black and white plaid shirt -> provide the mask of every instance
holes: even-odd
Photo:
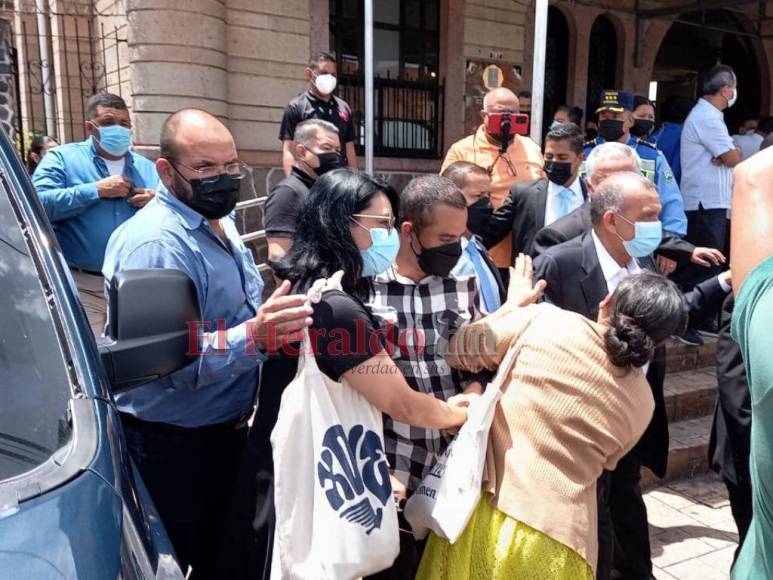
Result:
[[[467,382],[479,377],[453,369],[444,361],[450,339],[463,324],[480,319],[480,303],[475,276],[441,278],[429,275],[417,283],[399,274],[392,268],[374,279],[374,294],[367,305],[384,327],[395,325],[394,332],[385,332],[387,345],[394,360],[410,386],[415,390],[445,400],[462,391]],[[384,436],[387,457],[395,475],[412,493],[452,439],[436,430],[417,427],[395,421],[384,415]]]

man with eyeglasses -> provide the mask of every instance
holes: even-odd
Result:
[[[112,232],[148,203],[154,196],[159,180],[154,164],[149,160],[131,151],[131,118],[126,104],[120,96],[109,93],[98,93],[90,98],[86,106],[85,141],[65,144],[52,149],[42,160],[33,177],[33,184],[50,221],[71,271],[94,336],[101,336],[105,326],[106,310],[101,272],[106,245]]]
[[[109,240],[103,272],[107,283],[122,270],[153,268],[181,270],[194,281],[204,318],[192,337],[199,350],[199,359],[184,369],[115,397],[129,450],[159,511],[182,568],[193,567],[191,578],[217,578],[217,559],[231,490],[246,442],[248,420],[253,408],[259,368],[271,346],[302,338],[302,330],[311,323],[312,309],[305,304],[305,296],[288,296],[290,285],[286,282],[262,305],[263,283],[250,251],[241,241],[233,216],[243,172],[231,133],[213,116],[201,110],[185,109],[170,116],[162,127],[159,158],[156,163],[161,182],[155,202],[139,216],[121,226]]]
[[[455,161],[467,161],[485,168],[491,177],[490,199],[495,210],[505,202],[512,187],[517,183],[528,182],[544,177],[543,164],[543,157],[539,146],[528,137],[516,134],[507,136],[507,143],[503,143],[501,132],[495,128],[500,126],[503,116],[519,113],[519,100],[511,90],[504,88],[498,88],[488,92],[483,101],[483,108],[480,112],[482,123],[476,130],[474,134],[463,139],[451,146],[442,164],[441,173]],[[509,277],[509,267],[513,262],[511,234],[488,250],[499,270],[505,283]]]

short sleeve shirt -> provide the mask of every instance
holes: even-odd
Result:
[[[300,122],[310,119],[320,119],[330,122],[338,128],[341,145],[341,153],[345,163],[347,159],[345,144],[355,140],[355,127],[351,108],[346,102],[334,95],[328,102],[318,98],[309,91],[306,91],[289,102],[284,112],[279,135],[279,139],[283,141],[294,139],[295,129]]]
[[[295,231],[300,210],[315,179],[294,166],[291,174],[276,185],[271,191],[265,205],[264,221],[267,238],[292,238]]]
[[[367,361],[386,348],[386,344],[379,330],[378,322],[360,301],[345,292],[334,290],[323,293],[320,303],[313,304],[312,324],[309,331],[318,366],[322,372],[334,381],[339,381],[343,374]]]
[[[773,423],[770,419],[773,413],[773,336],[773,257],[769,257],[747,276],[736,299],[732,323],[732,336],[740,345],[748,377],[752,411],[750,470],[752,481],[754,516],[737,561],[732,570],[732,579],[773,578],[773,453]]]
[[[712,160],[734,149],[736,145],[729,134],[722,112],[705,99],[701,98],[693,108],[685,122],[681,138],[681,161],[682,173],[680,186],[684,202],[684,209],[688,211],[698,210],[700,205],[705,209],[729,209],[731,205],[733,181],[733,169],[724,165],[713,165]]]

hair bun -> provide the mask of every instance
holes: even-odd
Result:
[[[609,320],[609,328],[604,338],[606,351],[611,362],[617,367],[641,367],[651,360],[655,347],[655,343],[642,327],[629,316],[617,313]]]

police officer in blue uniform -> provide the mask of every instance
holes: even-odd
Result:
[[[601,104],[597,111],[598,117],[598,137],[586,142],[584,152],[586,159],[594,147],[608,141],[616,141],[627,145],[635,149],[641,159],[643,174],[657,185],[662,207],[660,217],[664,232],[682,238],[687,232],[687,222],[681,193],[673,172],[662,152],[652,142],[632,136],[630,131],[634,123],[632,114],[633,108],[633,97],[630,92],[619,90],[603,90],[601,97]]]

